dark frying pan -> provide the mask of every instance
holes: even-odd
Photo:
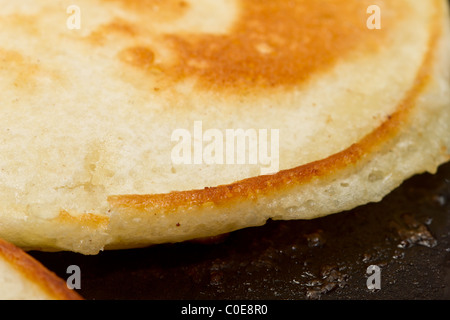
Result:
[[[349,211],[310,221],[269,221],[265,226],[245,229],[231,233],[211,243],[201,243],[191,242],[159,245],[142,249],[102,252],[95,257],[66,252],[55,253],[29,252],[36,258],[60,276],[66,279],[71,275],[66,272],[69,265],[79,265],[81,272],[81,289],[77,291],[87,299],[178,299],[213,299],[217,300],[238,299],[260,300],[301,299],[450,299],[450,163],[440,168],[436,175],[424,174],[413,177],[379,203],[365,205]],[[367,273],[367,268],[373,264],[380,268],[380,289],[368,289],[367,282],[372,273]]]

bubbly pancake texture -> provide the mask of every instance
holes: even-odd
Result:
[[[310,219],[338,212],[381,199],[408,177],[425,171],[434,172],[439,165],[449,160],[450,138],[449,14],[446,1],[440,0],[321,0],[272,1],[254,0],[147,0],[143,1],[103,0],[78,0],[80,29],[67,28],[73,12],[65,10],[74,4],[70,1],[0,1],[0,85],[2,89],[0,131],[0,236],[24,248],[46,250],[69,250],[93,255],[104,249],[124,249],[211,236],[265,223],[269,219]],[[246,163],[211,163],[194,157],[199,144],[198,122],[201,126],[200,136],[206,132],[225,133],[230,130],[279,132],[279,138],[270,148],[273,164],[262,163],[260,152],[257,162],[250,162],[251,143],[245,144]],[[172,135],[180,130],[191,132],[191,162],[174,162],[173,151],[178,146]],[[381,9],[381,29],[368,29],[368,8],[375,5]],[[206,153],[208,143],[203,141],[202,150]]]

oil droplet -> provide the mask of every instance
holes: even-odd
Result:
[[[410,214],[406,214],[402,216],[403,220],[403,226],[399,225],[396,226],[398,236],[400,237],[400,243],[396,246],[403,249],[411,247],[415,245],[420,245],[431,248],[435,247],[437,244],[437,240],[433,236],[426,225],[416,220],[414,216]]]
[[[323,234],[323,230],[316,230],[318,231],[305,235],[306,239],[307,239],[308,247],[312,248],[315,247],[321,247],[325,244],[326,240]]]

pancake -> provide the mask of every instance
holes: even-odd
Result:
[[[68,289],[66,282],[50,271],[46,267],[23,251],[12,244],[0,239],[0,300],[82,300],[82,297],[72,290]]]
[[[311,219],[347,210],[363,204],[379,201],[406,179],[418,173],[433,172],[450,158],[450,39],[448,6],[445,0],[350,0],[296,1],[226,0],[206,1],[154,0],[136,1],[114,0],[80,0],[75,7],[70,1],[1,1],[0,21],[0,85],[2,89],[0,151],[0,236],[26,250],[71,251],[96,255],[100,250],[125,249],[213,236],[244,228],[263,225],[269,219]]]

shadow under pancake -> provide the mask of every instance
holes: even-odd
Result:
[[[149,248],[117,251],[105,251],[96,256],[85,256],[71,252],[48,253],[31,251],[32,255],[65,280],[71,275],[66,272],[68,265],[78,265],[81,270],[81,289],[77,290],[85,299],[146,299],[151,300],[194,299],[251,299],[450,299],[450,163],[440,167],[437,175],[423,174],[411,178],[380,202],[358,207],[353,210],[309,221],[270,221],[264,226],[236,231],[210,244],[190,242],[158,245]],[[381,290],[370,291],[367,287],[367,269],[372,264],[381,268]]]

